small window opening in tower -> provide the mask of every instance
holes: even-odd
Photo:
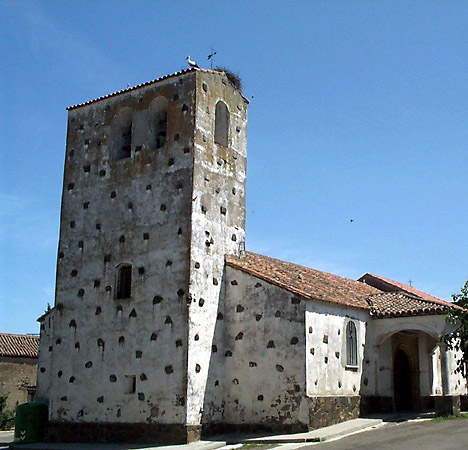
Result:
[[[114,130],[113,148],[114,150],[114,160],[119,160],[131,157],[132,139],[132,113],[130,108],[122,108],[117,115],[115,119]]]
[[[131,297],[131,290],[132,266],[127,264],[121,265],[118,269],[117,278],[116,295],[116,299],[127,299]]]
[[[136,376],[134,375],[125,375],[124,386],[124,393],[127,394],[135,393],[136,391]]]
[[[158,149],[164,147],[166,142],[167,128],[167,118],[168,102],[166,98],[162,96],[160,96],[153,100],[150,106],[149,140],[149,149]]]
[[[215,117],[215,143],[226,147],[228,146],[229,126],[229,111],[225,103],[220,101],[216,104]]]
[[[122,131],[122,135],[121,158],[129,158],[131,155],[131,149],[132,127],[132,123],[130,123],[127,128],[123,129]]]

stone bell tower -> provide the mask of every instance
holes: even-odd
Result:
[[[243,256],[245,236],[245,200],[247,101],[222,71],[190,69],[69,108],[68,128],[58,256],[55,307],[41,318],[41,342],[38,377],[38,397],[49,402],[49,441],[86,440],[95,441],[162,441],[185,442],[199,438],[212,352],[212,343],[218,307],[222,293],[225,254]]]

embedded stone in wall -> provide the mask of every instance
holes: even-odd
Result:
[[[309,425],[310,429],[315,429],[359,417],[360,403],[360,396],[338,396],[336,397],[308,397],[309,405]]]

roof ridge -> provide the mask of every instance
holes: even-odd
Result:
[[[39,338],[39,334],[35,333],[30,333],[22,334],[16,333],[0,332],[0,335],[10,336],[25,337]]]
[[[206,73],[215,73],[220,74],[225,72],[220,70],[199,68],[191,67],[192,68],[185,69],[169,74],[163,76],[140,84],[117,91],[101,96],[95,98],[91,100],[73,105],[66,108],[67,111],[73,110],[78,108],[84,106],[109,98],[147,86],[152,84],[158,82],[174,77],[187,74],[188,73],[194,73],[198,71]],[[230,83],[239,93],[248,104],[249,102],[248,100],[234,84]]]
[[[259,254],[254,252],[246,251],[246,254],[249,254],[276,261],[283,263],[288,264],[302,268],[308,271],[313,271],[318,273],[332,275],[332,276],[340,278],[344,280],[350,281],[354,283],[361,283],[351,278],[346,277],[317,269],[312,268],[304,265],[283,260],[276,258],[264,255]],[[240,259],[232,255],[228,255],[226,256],[231,256],[238,259]],[[373,286],[367,285],[371,288]]]
[[[453,307],[453,306],[458,307],[454,303],[440,298],[415,288],[414,287],[389,278],[378,275],[368,272],[367,272],[358,279],[360,280],[364,278],[368,275],[377,279],[391,285],[408,294],[413,295],[423,300],[434,303],[438,304],[442,304],[446,306]]]

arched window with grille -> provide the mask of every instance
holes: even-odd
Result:
[[[115,299],[127,299],[131,297],[132,270],[132,266],[129,264],[122,264],[117,267],[117,271],[115,293]]]
[[[229,111],[225,103],[219,100],[216,105],[215,116],[215,143],[226,147],[228,146],[229,128]]]
[[[357,331],[355,323],[352,321],[348,321],[346,328],[346,365],[351,366],[358,367],[358,361],[357,338]]]

